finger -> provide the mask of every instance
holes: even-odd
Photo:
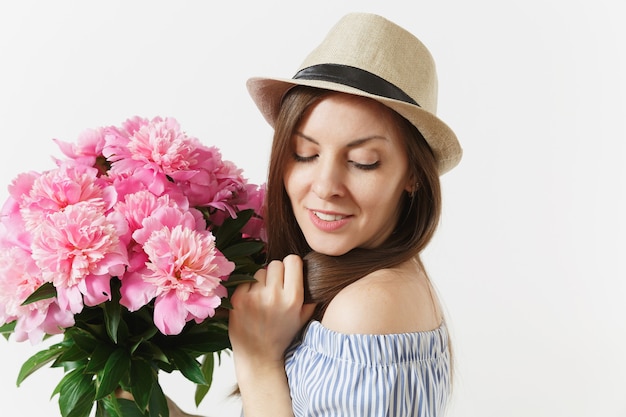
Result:
[[[239,305],[240,305],[240,301],[243,299],[245,300],[247,294],[250,290],[250,284],[248,283],[242,283],[238,285],[237,285],[231,297],[230,301],[234,308],[236,310]]]
[[[304,286],[303,281],[303,261],[299,256],[291,254],[284,258],[283,262],[285,271],[284,272],[284,286],[285,290],[303,297]]]
[[[265,268],[262,268],[257,271],[254,275],[254,277],[256,281],[255,283],[249,283],[250,287],[252,287],[252,284],[259,284],[263,286],[265,286],[266,281],[267,271]]]
[[[265,280],[265,287],[272,287],[283,288],[284,275],[285,271],[283,262],[276,260],[271,261],[267,268],[267,272]]]

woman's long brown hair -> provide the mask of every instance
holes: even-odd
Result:
[[[436,161],[430,148],[419,131],[405,119],[390,109],[404,139],[404,144],[408,157],[410,174],[416,185],[415,193],[405,194],[401,203],[403,207],[394,231],[382,245],[373,249],[356,248],[341,256],[329,256],[313,251],[308,245],[296,221],[284,185],[285,172],[293,156],[293,134],[299,126],[302,116],[309,107],[330,92],[314,88],[294,87],[285,97],[276,122],[268,175],[266,202],[266,224],[268,236],[267,260],[281,259],[290,254],[297,254],[303,258],[305,266],[305,301],[318,304],[314,318],[320,320],[328,304],[341,289],[376,270],[393,267],[413,258],[420,262],[419,254],[429,243],[438,225],[441,212],[441,193]]]

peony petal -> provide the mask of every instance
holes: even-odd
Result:
[[[83,299],[82,294],[77,286],[68,287],[62,288],[57,287],[57,296],[60,309],[68,310],[75,314],[81,312],[83,308]]]
[[[110,285],[111,275],[92,275],[88,275],[88,276],[78,284],[83,294],[83,301],[86,306],[95,306],[106,301],[111,301],[111,290]]]
[[[191,294],[185,304],[188,314],[187,321],[194,319],[198,324],[208,317],[214,316],[216,308],[220,306],[221,303],[221,299],[219,295],[209,296],[202,296],[198,294]]]
[[[175,335],[180,333],[186,324],[186,318],[187,312],[183,305],[178,299],[174,291],[170,292],[158,297],[155,302],[154,315],[154,322],[157,328],[165,335]]]
[[[135,311],[147,304],[155,297],[157,288],[143,279],[143,274],[139,272],[134,272],[130,273],[127,273],[122,280],[122,285],[120,290],[121,294],[120,304],[126,307],[131,311]]]

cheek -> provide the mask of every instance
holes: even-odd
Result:
[[[397,211],[404,193],[405,183],[398,179],[390,180],[389,178],[379,181],[367,181],[360,184],[358,195],[360,196],[359,203],[363,208],[367,207],[376,215],[388,216],[392,213]]]
[[[294,198],[302,188],[304,184],[304,180],[306,177],[302,175],[300,171],[291,166],[286,169],[285,174],[283,178],[283,183],[287,194],[290,198]]]

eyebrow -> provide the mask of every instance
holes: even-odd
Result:
[[[349,148],[356,147],[372,140],[387,140],[387,138],[383,136],[377,135],[369,136],[353,140],[345,146]],[[298,130],[295,134],[300,137],[306,140],[315,144],[319,145],[319,143],[313,138],[304,134]]]

